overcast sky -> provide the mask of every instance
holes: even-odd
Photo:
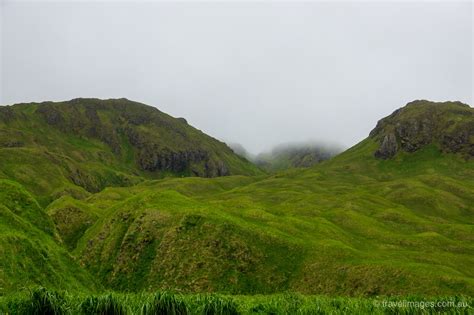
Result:
[[[185,117],[190,124],[221,140],[240,143],[255,154],[282,142],[320,140],[350,146],[365,138],[379,119],[414,99],[459,100],[472,104],[473,78],[473,13],[472,2],[399,2],[395,3],[353,2],[259,2],[118,2],[95,3],[91,2],[60,3],[36,1],[32,2],[0,0],[2,57],[0,103],[7,104],[22,102],[71,99],[78,97],[116,98],[123,97],[152,105],[176,117]]]

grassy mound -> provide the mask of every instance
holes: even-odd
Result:
[[[54,288],[85,289],[96,290],[98,286],[89,274],[79,266],[59,243],[55,235],[53,223],[30,194],[25,191],[20,185],[8,181],[0,180],[0,295],[5,294],[26,287],[40,283]]]

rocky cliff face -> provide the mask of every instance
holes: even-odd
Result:
[[[426,101],[413,101],[402,108],[397,110],[389,116],[379,121],[375,129],[371,130],[370,137],[375,139],[380,143],[379,147],[374,153],[375,157],[383,159],[388,159],[393,157],[401,150],[407,152],[414,152],[429,144],[436,144],[443,152],[452,153],[458,153],[467,158],[474,158],[474,109],[465,104],[458,102],[450,102],[438,103]]]
[[[72,105],[65,110],[64,105],[52,103],[43,104],[35,112],[42,117],[47,124],[55,127],[64,132],[95,138],[108,145],[115,154],[120,155],[122,150],[120,136],[123,135],[133,148],[135,152],[136,165],[142,170],[152,172],[163,171],[177,173],[189,173],[196,176],[208,177],[223,176],[231,174],[226,161],[220,158],[211,150],[202,146],[185,144],[181,147],[173,147],[173,144],[165,143],[159,137],[166,128],[166,137],[171,141],[183,142],[183,140],[190,140],[189,133],[186,129],[191,128],[184,118],[163,117],[164,114],[153,108],[125,100],[119,100],[112,104],[95,100],[82,100],[78,99],[71,101]],[[101,118],[98,112],[109,112],[115,110],[114,117]],[[162,132],[153,132],[155,128]],[[221,145],[226,149],[225,145]]]

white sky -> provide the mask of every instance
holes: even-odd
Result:
[[[472,2],[334,2],[197,2],[139,2],[135,1],[77,2],[57,2],[0,0],[1,69],[0,103],[7,104],[22,102],[71,99],[78,97],[116,98],[124,97],[152,105],[176,117],[185,117],[190,124],[219,139],[240,143],[253,153],[264,151],[279,143],[317,140],[350,146],[365,138],[379,119],[414,99],[459,100],[472,104],[473,43]]]

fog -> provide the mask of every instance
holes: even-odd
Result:
[[[365,138],[379,119],[414,99],[457,100],[472,104],[473,78],[472,2],[303,2],[143,2],[32,2],[0,0],[1,67],[0,104],[11,104],[21,102],[66,100],[78,97],[117,98],[124,97],[152,105],[176,117],[185,117],[190,124],[221,140],[241,144],[253,154],[269,150],[280,143],[322,141],[348,147]]]

